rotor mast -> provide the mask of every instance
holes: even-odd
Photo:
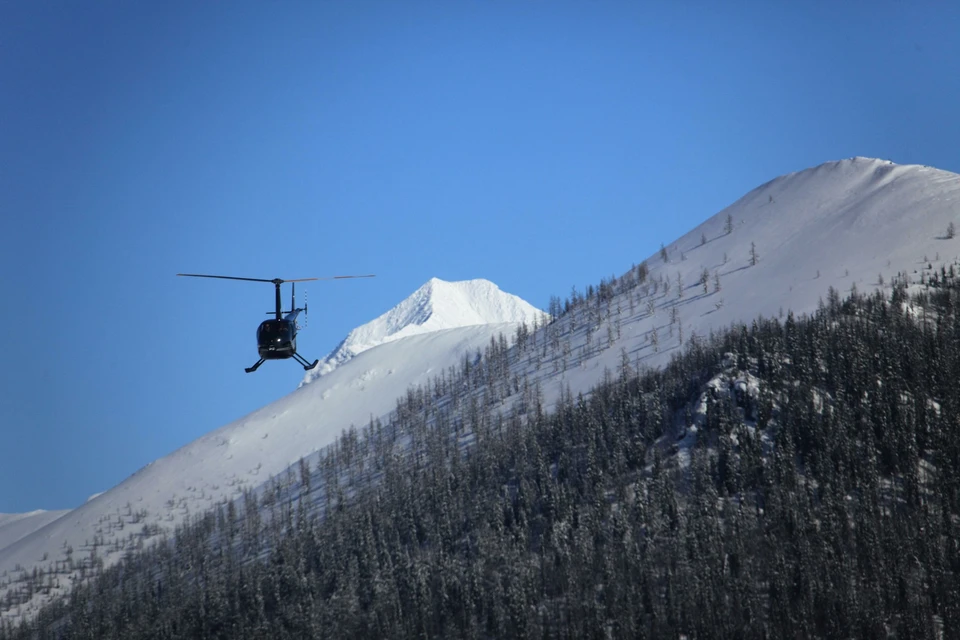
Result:
[[[281,289],[281,285],[284,281],[280,279],[274,279],[273,282],[275,285],[275,319],[280,320],[282,316]]]

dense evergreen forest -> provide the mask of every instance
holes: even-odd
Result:
[[[513,350],[501,341],[426,388],[411,389],[388,422],[346,432],[313,468],[305,462],[264,490],[209,512],[150,549],[133,553],[19,627],[0,626],[0,639],[41,638],[610,638],[959,637],[960,624],[960,285],[944,270],[912,299],[899,281],[887,296],[852,294],[843,301],[834,289],[813,316],[762,319],[703,338],[689,337],[682,352],[663,370],[643,371],[627,357],[588,395],[565,394],[557,406],[545,407],[536,385],[505,378],[510,359],[533,347],[523,329]],[[602,289],[555,310],[557,323],[573,308],[604,296]],[[523,399],[504,412],[500,398],[512,387]]]

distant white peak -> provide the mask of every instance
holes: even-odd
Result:
[[[314,370],[307,372],[301,384],[306,384],[331,371],[343,363],[362,352],[382,344],[414,335],[467,326],[497,323],[532,323],[542,312],[517,296],[504,292],[494,283],[484,279],[449,282],[433,277],[407,298],[379,317],[351,331],[338,347],[322,360]]]

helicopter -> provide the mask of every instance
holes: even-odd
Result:
[[[274,318],[262,322],[256,332],[259,359],[253,366],[245,368],[246,373],[254,372],[267,360],[284,359],[293,358],[308,371],[316,367],[320,360],[315,360],[311,363],[298,354],[296,348],[296,335],[299,328],[295,320],[301,311],[307,314],[307,304],[302,308],[297,308],[295,301],[295,282],[375,277],[375,275],[352,275],[321,278],[306,278],[285,280],[277,278],[271,279],[249,278],[218,275],[177,273],[176,276],[211,278],[270,283],[275,285],[275,311],[268,311]],[[282,311],[280,286],[284,283],[292,283],[290,311]]]

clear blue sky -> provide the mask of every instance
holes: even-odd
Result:
[[[242,371],[256,360],[254,329],[273,304],[270,285],[175,278],[177,271],[287,278],[375,272],[377,279],[309,285],[311,316],[298,346],[308,358],[322,357],[352,328],[384,312],[429,279],[487,278],[536,305],[628,268],[756,186],[779,175],[839,158],[863,155],[960,171],[960,4],[953,2],[673,2],[417,1],[401,2],[8,2],[0,4],[0,190],[3,365],[0,382],[0,512],[73,507],[155,459],[295,389],[304,372],[292,362],[267,363],[254,375]]]

